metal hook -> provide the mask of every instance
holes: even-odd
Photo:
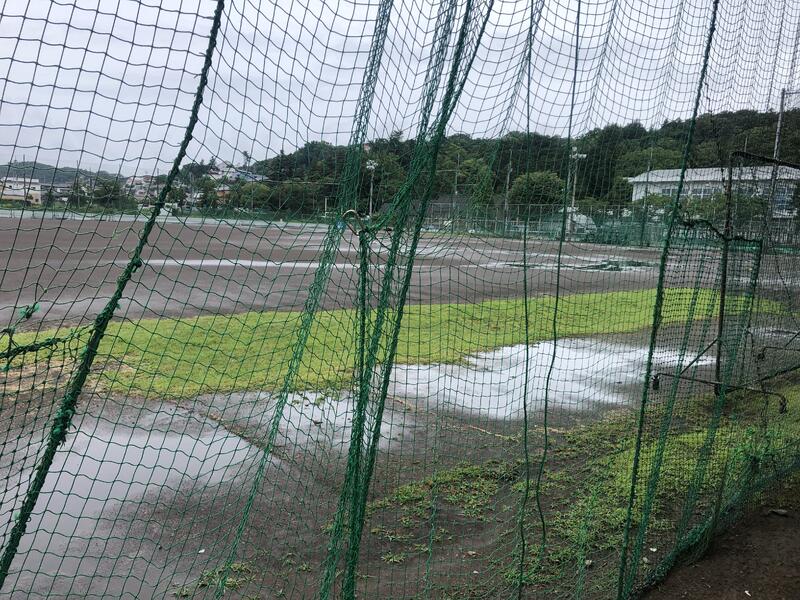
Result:
[[[358,213],[355,209],[350,209],[341,214],[341,218],[354,235],[359,235],[361,231],[365,231],[367,229],[364,225],[363,221]],[[357,231],[353,228],[351,224],[347,219],[348,216],[352,216],[357,223],[360,229]]]

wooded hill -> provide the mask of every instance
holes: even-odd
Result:
[[[434,198],[458,195],[475,203],[492,203],[503,197],[508,183],[511,202],[522,202],[531,197],[530,190],[537,190],[537,202],[551,202],[549,195],[567,180],[572,146],[586,158],[576,161],[577,177],[576,195],[579,204],[596,208],[624,205],[630,198],[630,187],[624,179],[652,169],[680,168],[689,129],[689,121],[675,120],[650,131],[638,123],[600,127],[570,142],[558,136],[512,132],[498,139],[473,138],[463,134],[450,135],[439,150],[433,191]],[[295,151],[253,161],[247,152],[242,152],[241,169],[260,176],[263,182],[236,182],[224,200],[226,204],[275,209],[301,210],[312,201],[317,210],[319,198],[328,197],[334,201],[347,154],[347,147],[312,140]],[[712,167],[726,164],[731,151],[742,150],[765,156],[772,156],[777,118],[777,113],[747,110],[698,117],[688,167]],[[403,132],[394,132],[389,137],[372,140],[362,158],[359,189],[362,209],[366,203],[372,182],[375,206],[387,202],[404,181],[412,159],[416,140],[403,138]],[[55,169],[50,165],[20,162],[0,166],[0,176],[35,177],[44,183],[69,184],[79,175],[87,180],[114,178],[110,173],[85,171],[67,167]],[[208,175],[217,162],[183,164],[178,182],[191,191],[198,191],[215,204],[220,200]],[[800,109],[786,112],[780,158],[800,164]],[[373,173],[366,168],[367,159],[376,163]],[[525,173],[536,173],[536,177],[519,180]]]

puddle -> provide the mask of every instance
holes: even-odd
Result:
[[[380,449],[397,451],[413,447],[414,438],[424,438],[428,419],[435,418],[436,411],[454,411],[473,418],[516,419],[522,416],[526,362],[524,344],[471,355],[462,364],[396,365],[390,382],[389,397],[381,428]],[[597,339],[563,339],[556,346],[556,357],[547,398],[551,409],[575,411],[594,409],[597,404],[631,404],[639,399],[647,358],[647,347],[605,342]],[[284,411],[276,444],[278,456],[284,447],[289,453],[301,448],[311,455],[343,460],[349,446],[354,403],[349,391],[332,394],[305,392],[290,395]],[[198,401],[249,439],[266,437],[274,411],[274,399],[269,392],[247,392],[200,397]],[[552,341],[530,345],[527,405],[532,412],[543,408],[545,400],[545,385],[554,348]],[[686,364],[695,357],[689,353],[682,360],[678,352],[661,350],[654,356],[655,370],[672,369],[680,363]],[[714,358],[708,354],[697,361],[700,366],[713,365]],[[418,410],[408,411],[401,408],[408,405]]]
[[[525,367],[525,345],[517,345],[475,355],[467,359],[467,365],[397,365],[390,393],[425,406],[430,410],[442,407],[476,417],[503,418],[521,418],[524,395]],[[556,344],[556,356],[547,397],[549,407],[555,410],[587,410],[598,404],[629,404],[639,397],[647,356],[647,348],[605,343],[596,340],[566,339]],[[529,355],[529,387],[527,397],[527,408],[534,411],[544,408],[546,382],[554,347],[552,341],[531,345]],[[653,359],[658,368],[676,367],[680,359],[679,353],[661,351]],[[714,358],[704,357],[698,361],[700,365],[712,364]],[[692,360],[690,355],[683,362]]]
[[[647,270],[657,268],[656,264],[651,262],[625,259],[610,259],[595,261],[583,259],[578,261],[571,261],[566,257],[561,263],[561,269],[571,270],[599,272],[621,272]],[[533,263],[528,265],[528,268],[537,269],[544,269],[555,270],[558,265],[557,261],[550,263]],[[508,264],[519,268],[523,268],[523,263],[510,263]]]
[[[175,498],[211,486],[235,487],[246,472],[257,463],[261,453],[241,438],[210,422],[198,420],[177,409],[165,407],[164,412],[144,414],[135,426],[115,425],[85,417],[58,452],[12,566],[8,586],[26,597],[24,591],[40,593],[57,583],[75,585],[69,578],[98,571],[123,580],[121,570],[129,567],[112,552],[107,555],[101,550],[108,544],[120,543],[129,550],[123,558],[141,561],[142,537],[135,539],[125,532],[142,524],[155,507],[169,507]],[[15,477],[0,497],[0,540],[5,541],[21,504],[31,470],[26,470],[25,478]],[[199,532],[210,525],[198,522]],[[157,530],[164,524],[155,523]],[[154,533],[149,525],[148,534]]]
[[[299,447],[316,455],[317,450],[333,450],[341,456],[347,453],[352,431],[352,419],[355,409],[353,397],[349,392],[326,393],[310,391],[290,394],[284,409],[276,444],[278,456],[284,446],[290,452]],[[266,439],[275,410],[275,398],[270,392],[244,392],[240,393],[208,395],[198,398],[198,402],[216,413],[223,422],[232,426],[249,439]],[[385,450],[391,443],[414,437],[420,427],[406,411],[396,412],[393,407],[387,405],[382,420],[379,447]],[[373,413],[368,408],[368,425]]]
[[[633,260],[607,260],[585,265],[571,267],[577,270],[600,271],[607,271],[616,272],[656,268],[655,264],[650,262]]]

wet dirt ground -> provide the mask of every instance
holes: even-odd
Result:
[[[232,556],[240,565],[257,565],[259,573],[246,576],[261,597],[306,597],[318,592],[319,570],[327,552],[327,530],[336,511],[352,430],[353,400],[350,392],[295,392],[288,397],[270,455],[265,453],[275,413],[276,397],[266,392],[209,394],[176,403],[100,394],[82,403],[74,431],[58,455],[13,565],[9,583],[13,598],[102,596],[147,597],[169,594],[193,585]],[[397,365],[382,423],[371,498],[384,498],[403,485],[468,462],[479,466],[493,460],[506,462],[519,454],[526,355],[524,345],[476,354],[457,365]],[[644,332],[609,339],[587,338],[563,339],[556,345],[548,404],[549,426],[561,430],[611,408],[632,406],[639,396],[647,354]],[[404,597],[417,592],[403,588],[428,567],[443,582],[454,569],[485,572],[499,553],[497,542],[513,528],[517,506],[511,500],[492,509],[492,519],[476,520],[443,505],[437,518],[449,528],[431,563],[425,553],[412,553],[381,579],[393,545],[379,535],[365,535],[360,566],[364,589],[382,597]],[[15,464],[0,465],[0,475],[10,482],[0,504],[2,522],[12,524],[45,432],[45,422],[31,420],[7,407],[4,417],[20,429]],[[527,396],[533,448],[541,448],[541,417],[546,397],[544,385],[554,352],[552,341],[532,345],[527,355],[531,377]],[[391,529],[403,512],[389,508],[368,525],[371,530]],[[419,522],[405,545],[426,545],[430,524]],[[654,362],[661,369],[673,368],[678,357],[674,351],[659,351]],[[247,586],[228,594],[247,598]],[[214,591],[191,588],[195,598]],[[501,585],[476,577],[475,585]],[[243,509],[252,495],[253,501],[246,516]]]
[[[267,454],[277,401],[267,391],[206,395],[180,400],[117,397],[98,389],[82,398],[74,430],[59,453],[7,581],[13,598],[154,597],[189,591],[196,597],[213,597],[213,585],[198,588],[197,583],[231,558],[241,567],[242,586],[227,591],[226,597],[298,598],[315,596],[327,550],[328,531],[340,497],[354,408],[350,392],[300,392],[290,395]],[[641,394],[649,332],[548,342],[478,353],[455,365],[399,365],[395,370],[381,429],[371,500],[384,498],[402,485],[463,464],[507,460],[518,455],[523,405],[529,408],[533,446],[541,449],[541,410],[547,402],[550,427],[565,429],[608,410],[633,406]],[[123,302],[120,314],[129,318],[270,309],[300,309],[319,261],[324,229],[299,226],[277,228],[163,224]],[[0,220],[1,236],[15,232],[14,252],[0,257],[4,271],[0,318],[8,320],[18,306],[41,302],[35,325],[90,320],[106,302],[140,224],[104,222],[35,224],[28,228]],[[484,576],[508,548],[506,533],[515,526],[515,507],[510,500],[481,521],[443,505],[436,517],[450,529],[440,532],[438,523],[415,523],[406,546],[425,545],[432,534],[443,539],[434,556],[414,551],[400,561],[385,535],[364,536],[359,570],[362,597],[411,597],[419,591],[422,574],[429,572],[441,582],[472,573],[466,587],[501,598],[502,581]],[[410,302],[466,302],[522,295],[522,243],[514,240],[485,240],[425,235],[421,243]],[[0,502],[0,543],[9,534],[46,432],[56,394],[17,396],[16,406],[1,406],[7,442],[0,474],[6,486]],[[568,243],[561,264],[561,292],[652,288],[657,276],[657,251]],[[348,231],[339,249],[323,308],[354,307],[357,248]],[[556,242],[530,242],[528,258],[530,294],[547,294],[555,289]],[[380,532],[405,515],[391,508],[367,524]],[[673,370],[678,355],[671,349],[655,353],[656,370]],[[373,250],[377,270],[386,253],[379,243]],[[673,284],[684,285],[694,277],[687,268]],[[711,357],[699,356],[697,366],[708,371]],[[517,498],[504,482],[499,497]]]
[[[319,264],[327,228],[321,225],[208,222],[204,224],[159,223],[143,256],[144,264],[127,287],[116,316],[133,319],[162,316],[187,317],[202,314],[225,314],[255,310],[302,310]],[[40,309],[31,324],[41,328],[89,322],[107,303],[135,245],[143,223],[125,221],[21,220],[0,217],[0,322],[12,321],[20,307],[38,303]],[[424,233],[418,248],[409,302],[414,303],[470,302],[522,296],[523,284],[523,245],[521,240]],[[564,247],[562,289],[565,293],[587,291],[653,288],[657,277],[658,249],[618,247],[570,242]],[[355,307],[359,241],[346,229],[340,242],[322,304],[323,309]],[[534,296],[554,291],[558,244],[554,241],[529,241],[527,254],[529,293]],[[373,270],[378,277],[388,254],[389,233],[381,232],[371,248]]]
[[[800,597],[800,478],[796,477],[773,491],[762,495],[749,506],[743,518],[714,540],[705,556],[693,563],[679,566],[672,571],[663,582],[644,596],[644,600],[673,600],[677,599],[718,600],[758,599],[763,600],[793,600]]]

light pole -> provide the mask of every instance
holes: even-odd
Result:
[[[577,152],[577,147],[573,145],[570,157],[571,161],[571,167],[570,171],[572,182],[571,208],[570,211],[570,233],[574,233],[574,228],[575,224],[574,217],[576,200],[577,176],[577,161],[586,158],[587,154]]]
[[[373,212],[373,194],[374,172],[378,165],[377,161],[371,160],[367,160],[366,164],[366,168],[370,173],[370,181],[369,204],[369,210],[368,215],[371,216]]]
[[[779,157],[780,151],[780,146],[783,124],[785,109],[786,96],[800,94],[800,90],[790,90],[786,88],[782,88],[781,94],[778,118],[773,153],[773,158],[778,161]]]
[[[784,87],[781,92],[779,111],[777,123],[773,152],[773,158],[776,162],[780,157],[780,148],[785,109],[786,97],[790,95],[800,94],[800,90],[790,90]],[[770,196],[769,195],[770,210],[775,212],[775,197],[777,185],[778,167],[777,163],[774,163],[772,170]]]
[[[512,158],[513,148],[509,152],[509,158],[506,177],[505,188],[504,203],[503,226],[503,234],[507,233],[508,225],[509,197],[510,181],[512,170]]]

